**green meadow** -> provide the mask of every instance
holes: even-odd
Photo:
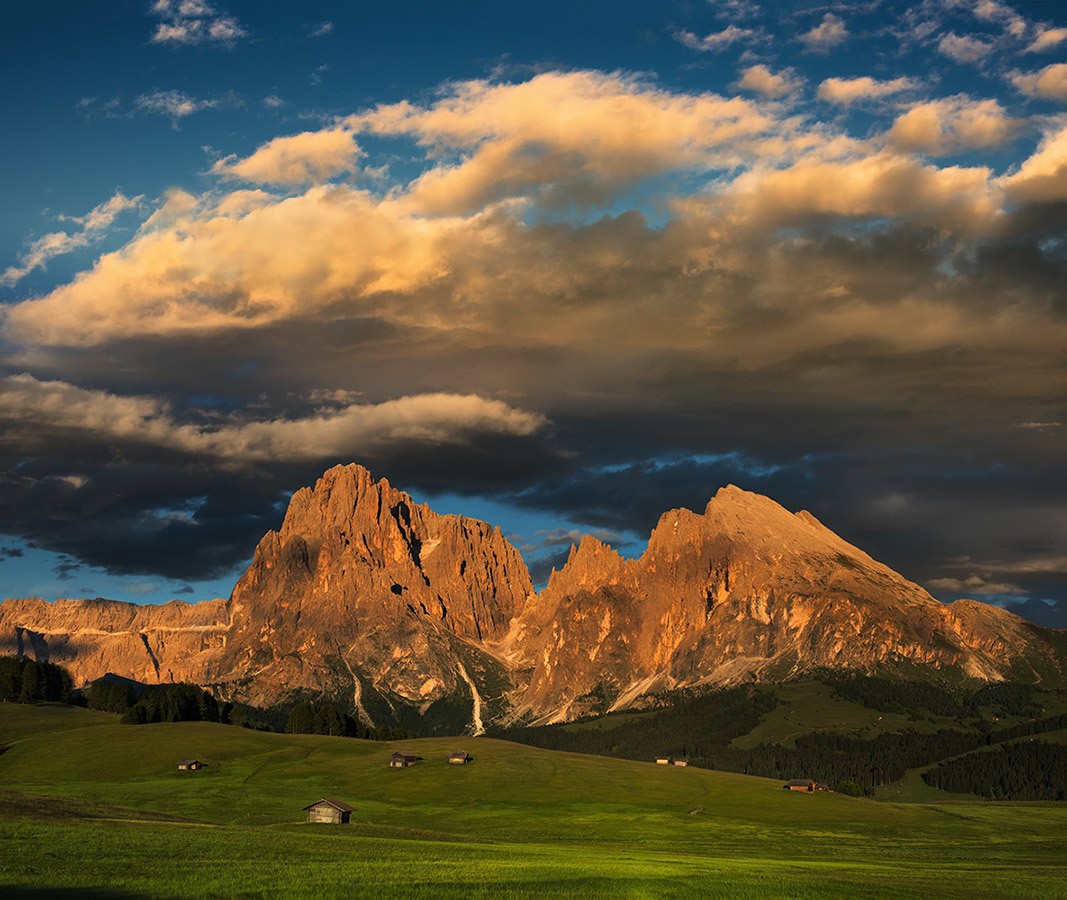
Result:
[[[918,802],[885,802],[828,794],[790,794],[776,781],[710,771],[546,751],[483,738],[418,739],[393,745],[322,736],[273,734],[205,723],[122,726],[114,715],[61,706],[29,707],[0,703],[0,893],[23,896],[281,896],[884,897],[1063,897],[1067,878],[1067,804],[1000,804],[955,798],[927,788]],[[356,808],[349,826],[307,825],[301,808],[323,797],[337,797]],[[389,769],[387,756],[398,747],[425,757],[410,769]],[[175,761],[195,756],[208,764],[200,773],[177,772]],[[476,758],[469,766],[449,766],[447,755],[463,748]]]

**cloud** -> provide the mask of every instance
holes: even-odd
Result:
[[[798,38],[809,52],[824,54],[829,52],[832,48],[844,42],[849,36],[844,21],[833,13],[826,13],[820,24],[802,35]]]
[[[963,65],[983,65],[996,48],[993,42],[966,35],[959,35],[951,32],[942,36],[938,42],[938,50],[945,56],[957,63]]]
[[[450,258],[505,238],[495,218],[421,220],[403,202],[378,200],[369,193],[344,186],[316,186],[299,196],[281,199],[247,192],[219,199],[208,197],[202,203],[188,194],[176,193],[147,221],[138,236],[120,252],[102,255],[91,271],[45,296],[4,310],[3,328],[7,338],[54,344],[91,345],[135,335],[196,335],[231,328],[246,330],[295,317],[370,314],[385,307],[429,323],[428,310],[410,309],[392,300],[448,279]]]
[[[1045,134],[1035,153],[1021,164],[1016,172],[1001,179],[1001,183],[1013,198],[1017,200],[1040,203],[1048,203],[1067,200],[1067,126]]]
[[[1067,28],[1042,26],[1038,31],[1026,52],[1033,53],[1044,52],[1056,48],[1067,39]]]
[[[802,86],[802,81],[792,69],[786,69],[776,73],[772,72],[766,65],[757,64],[742,70],[740,79],[735,83],[738,89],[758,94],[768,98],[777,99],[796,92]]]
[[[916,104],[896,119],[887,136],[890,142],[901,149],[934,155],[947,155],[969,150],[1001,146],[1017,135],[1024,123],[1020,120],[1009,117],[996,99],[977,101],[965,95],[957,96]]]
[[[1000,215],[1001,193],[988,168],[924,165],[906,154],[778,118],[773,106],[705,94],[673,94],[621,76],[554,72],[514,86],[464,82],[423,108],[405,103],[374,108],[337,127],[271,141],[243,161],[230,156],[215,167],[218,173],[286,186],[328,176],[351,164],[356,148],[349,130],[383,136],[413,136],[428,166],[408,183],[379,194],[346,185],[315,185],[291,197],[252,190],[170,195],[121,252],[106,254],[75,281],[4,310],[2,332],[9,341],[51,346],[89,347],[140,337],[196,339],[230,330],[246,333],[285,322],[337,322],[359,317],[446,333],[481,329],[496,315],[509,316],[529,340],[553,340],[553,315],[539,316],[561,297],[609,289],[642,252],[666,253],[666,259],[648,259],[650,271],[679,266],[698,271],[716,257],[726,269],[749,266],[739,235],[760,241],[780,225],[834,216],[849,221],[885,217],[971,235],[990,229]],[[553,206],[562,196],[607,204],[617,202],[628,185],[674,172],[705,175],[708,187],[695,198],[672,198],[673,227],[651,242],[640,214],[632,213],[578,230],[531,228],[523,221],[535,202]],[[996,107],[956,99],[924,145],[978,146],[1009,128]],[[581,315],[608,316],[599,304],[585,304]]]
[[[453,214],[474,211],[503,198],[532,195],[560,202],[601,203],[622,186],[660,172],[739,162],[758,136],[775,128],[775,116],[748,100],[707,93],[677,94],[653,87],[634,76],[593,72],[548,72],[516,85],[471,81],[450,85],[444,96],[426,108],[404,102],[379,107],[345,121],[354,131],[389,136],[411,136],[428,149],[437,164],[408,186],[412,202],[426,214]],[[461,152],[460,162],[450,162],[449,153]]]
[[[730,187],[729,195],[747,227],[762,230],[818,216],[861,218],[891,217],[898,219],[914,218],[926,224],[953,229],[986,228],[997,212],[998,198],[987,168],[937,167],[924,165],[910,157],[889,150],[849,161],[806,159],[782,170],[756,170],[739,176]]]
[[[843,106],[848,106],[856,102],[878,99],[918,88],[918,83],[910,77],[901,77],[889,80],[879,80],[864,76],[850,79],[838,78],[828,78],[821,83],[818,90],[818,99]]]
[[[83,567],[83,564],[78,560],[68,556],[61,558],[53,568],[54,575],[58,580],[65,581],[73,580]]]
[[[20,548],[16,548],[4,546],[0,546],[0,560],[7,559],[22,558],[24,555],[24,551]]]
[[[211,170],[213,174],[261,184],[288,186],[297,186],[325,181],[339,174],[351,171],[362,154],[351,133],[342,129],[331,129],[276,138],[261,146],[249,157],[240,159],[232,155],[215,163]]]
[[[254,461],[305,460],[341,457],[357,458],[379,446],[409,442],[440,444],[460,442],[479,432],[529,437],[547,425],[545,417],[474,395],[438,393],[404,397],[376,404],[354,404],[300,419],[241,422],[211,426],[178,423],[168,405],[149,397],[121,396],[57,381],[41,381],[29,375],[14,375],[0,381],[0,420],[45,432],[85,434],[105,443],[118,442],[153,445],[192,454],[232,461],[244,465]]]
[[[239,40],[247,36],[247,32],[235,17],[221,12],[202,0],[156,0],[150,11],[162,20],[156,27],[150,39],[152,43],[175,45],[193,45],[216,44],[231,47]]]
[[[308,28],[308,38],[315,38],[324,37],[334,32],[334,24],[330,21],[323,21]]]
[[[994,0],[980,0],[973,8],[974,15],[980,19],[999,23],[1003,26],[1005,33],[1016,38],[1021,38],[1027,31],[1029,27],[1028,21],[1010,7]]]
[[[932,579],[926,582],[926,587],[934,593],[957,594],[964,594],[977,597],[992,596],[1001,596],[1024,597],[1029,596],[1022,586],[1006,582],[990,582],[977,575],[973,575],[963,579],[947,577]]]
[[[1028,96],[1059,101],[1067,104],[1067,64],[1060,63],[1050,65],[1036,72],[1030,73],[1015,72],[1011,74],[1011,81],[1020,92]]]
[[[176,90],[158,90],[137,96],[134,102],[134,110],[139,112],[163,115],[171,119],[173,125],[177,127],[178,122],[184,118],[207,109],[218,109],[225,105],[230,105],[233,101],[216,98],[196,98]]]
[[[46,265],[53,258],[87,247],[96,240],[100,239],[121,213],[141,206],[145,198],[141,195],[129,199],[121,192],[117,192],[109,200],[102,203],[82,217],[59,216],[61,220],[71,221],[82,227],[73,233],[53,232],[36,239],[20,257],[18,265],[8,267],[0,276],[0,286],[11,287],[31,272]]]
[[[753,36],[755,32],[751,29],[741,28],[732,24],[718,32],[713,32],[701,37],[689,31],[683,30],[676,33],[676,39],[685,46],[699,52],[721,52],[737,42]]]

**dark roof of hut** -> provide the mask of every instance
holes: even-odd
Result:
[[[343,801],[333,798],[323,798],[307,806],[302,809],[307,810],[320,804],[325,803],[343,812],[351,812],[355,809]]]

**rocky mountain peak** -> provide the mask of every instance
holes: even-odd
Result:
[[[679,508],[662,514],[641,557],[628,560],[595,536],[583,537],[537,597],[523,559],[495,526],[467,517],[438,514],[357,464],[331,468],[312,486],[295,492],[279,530],[266,533],[228,601],[145,607],[101,601],[6,601],[0,605],[0,652],[19,652],[68,665],[81,683],[110,671],[144,681],[193,680],[228,698],[266,705],[299,697],[328,699],[348,705],[366,723],[466,709],[473,732],[493,716],[556,721],[636,703],[648,692],[758,678],[772,681],[823,666],[883,671],[950,670],[975,678],[1062,679],[1066,667],[1053,636],[1007,612],[966,600],[944,607],[919,587],[844,540],[807,512],[793,514],[769,498],[729,485],[717,491],[701,513]]]

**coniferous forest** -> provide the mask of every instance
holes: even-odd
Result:
[[[974,794],[993,800],[1067,800],[1067,746],[1035,740],[1030,740],[972,753],[942,763],[921,776],[927,784],[949,792]]]
[[[286,732],[296,734],[318,734],[359,738],[382,741],[404,740],[414,736],[411,732],[399,727],[366,727],[355,718],[336,706],[323,703],[296,703],[289,712]]]
[[[72,680],[68,672],[60,666],[45,662],[40,662],[22,657],[0,657],[0,701],[23,703],[52,702],[65,702],[70,699],[72,688]]]

